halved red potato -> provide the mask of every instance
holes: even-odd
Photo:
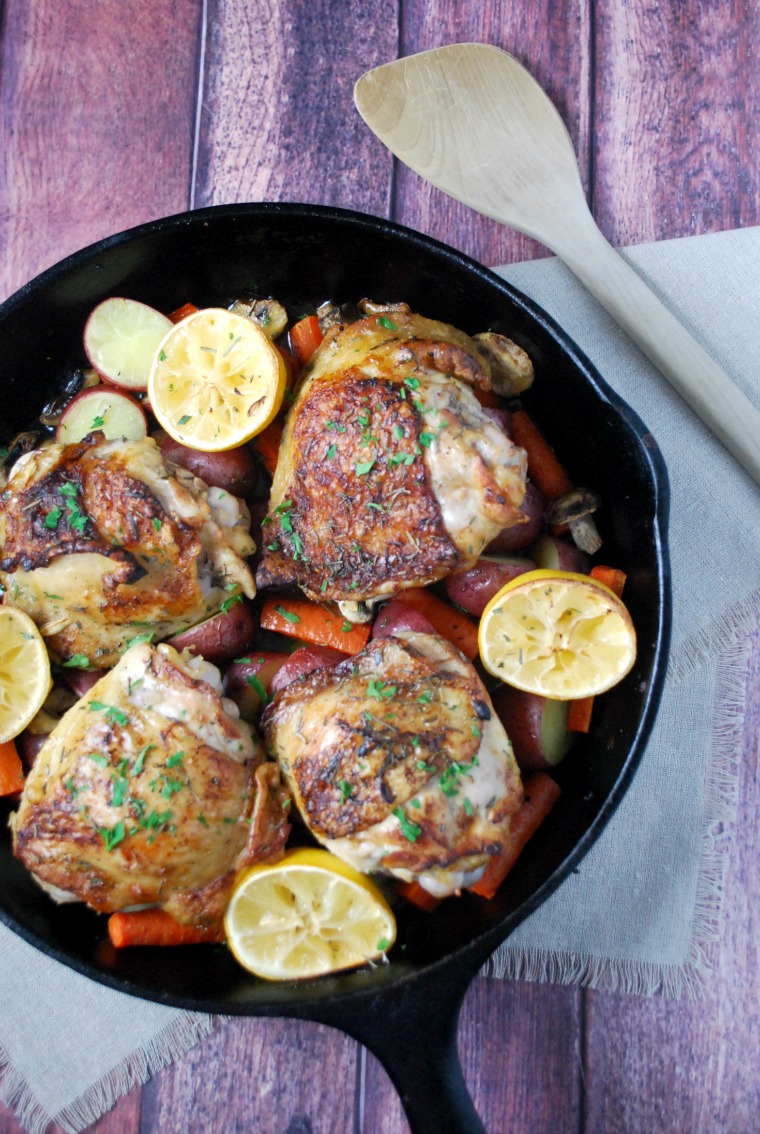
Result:
[[[244,446],[229,450],[215,453],[204,452],[186,446],[166,435],[160,445],[163,456],[170,461],[190,471],[204,481],[207,485],[220,488],[238,497],[246,497],[255,487],[259,476],[255,460],[249,448]]]
[[[543,569],[568,571],[587,575],[590,569],[590,560],[587,554],[578,548],[574,543],[544,534],[535,543],[531,549],[531,554],[535,560],[538,567]]]
[[[194,653],[215,664],[234,658],[245,651],[256,630],[256,623],[251,606],[244,598],[241,602],[235,601],[227,610],[223,610],[169,640],[169,644],[178,650],[189,649]]]
[[[546,505],[544,496],[532,482],[528,481],[524,500],[520,510],[526,517],[526,522],[504,529],[488,545],[485,550],[488,555],[508,554],[526,549],[536,540],[543,528],[543,518]]]
[[[535,569],[537,563],[525,557],[498,557],[482,556],[474,567],[465,572],[448,576],[444,584],[449,599],[473,616],[480,617],[488,603],[506,583],[526,572]]]
[[[71,690],[80,698],[86,695],[91,689],[105,674],[108,671],[104,669],[66,669],[64,675],[66,682]]]
[[[242,718],[250,723],[257,721],[260,712],[269,699],[274,679],[279,671],[293,655],[285,652],[251,650],[243,657],[237,657],[227,671],[224,681],[224,694],[237,704]]]
[[[372,638],[391,636],[399,631],[407,630],[424,633],[435,634],[436,630],[424,615],[401,601],[392,598],[381,609],[374,622],[371,635]]]
[[[299,679],[318,669],[334,665],[346,660],[346,655],[329,647],[313,644],[298,648],[293,652],[273,677],[271,684],[272,693],[277,692]]]
[[[574,734],[568,730],[568,718],[569,702],[552,700],[505,685],[499,687],[491,693],[492,704],[512,743],[516,761],[521,769],[528,770],[554,768],[566,755],[574,742]]]
[[[39,733],[33,733],[27,729],[22,732],[15,740],[15,744],[25,770],[29,771],[33,766],[37,756],[50,734],[49,732]]]
[[[128,298],[112,297],[101,302],[91,313],[86,323],[84,333],[84,349],[88,359],[104,380],[117,386],[140,391],[146,390],[152,363],[160,342],[173,325],[165,315],[146,304]]]
[[[147,436],[147,419],[141,405],[130,395],[109,385],[100,384],[83,390],[72,399],[63,412],[56,430],[56,441],[65,444],[71,444],[79,441],[95,430],[103,431],[107,440],[125,439],[130,440],[141,440]]]

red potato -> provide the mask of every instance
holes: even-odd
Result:
[[[480,617],[488,603],[506,583],[526,572],[535,569],[536,564],[533,560],[523,557],[500,558],[484,556],[480,558],[474,567],[465,572],[448,576],[444,584],[449,599],[473,616]]]
[[[422,613],[395,599],[391,599],[381,609],[374,622],[371,637],[374,638],[391,636],[399,631],[407,630],[431,634],[436,634],[434,627]]]
[[[590,567],[590,560],[588,556],[571,542],[547,535],[541,535],[531,549],[531,553],[538,567],[543,569],[567,571],[583,574],[588,574]]]
[[[244,599],[239,602],[235,601],[229,608],[220,612],[169,640],[169,644],[178,650],[189,649],[194,653],[215,664],[234,658],[244,652],[256,632],[256,622],[250,604]]]
[[[272,691],[272,683],[279,670],[291,658],[291,654],[282,652],[250,650],[244,657],[237,657],[227,671],[224,681],[224,694],[237,704],[242,718],[250,723],[256,722]]]
[[[346,659],[346,655],[332,648],[315,644],[297,648],[289,657],[285,664],[281,666],[273,678],[271,684],[271,693],[276,693],[300,678],[304,677],[318,669],[332,666]]]
[[[65,669],[64,676],[66,681],[70,689],[80,698],[86,695],[92,688],[108,671],[103,669],[87,669],[83,670],[77,669]]]
[[[543,528],[543,518],[546,505],[544,496],[532,482],[528,481],[524,501],[520,511],[526,516],[526,521],[503,530],[489,543],[485,550],[488,555],[508,554],[526,549],[536,540]]]
[[[131,440],[141,440],[147,436],[147,418],[141,406],[134,398],[112,386],[100,384],[83,390],[68,403],[62,414],[56,430],[56,440],[63,444],[71,444],[80,441],[91,432],[99,429],[109,441],[124,438]]]
[[[185,446],[166,435],[161,442],[160,448],[163,456],[168,460],[188,470],[203,480],[207,485],[220,488],[238,497],[244,497],[255,488],[258,476],[257,467],[253,456],[247,445],[217,453],[207,453]]]
[[[29,771],[33,766],[37,756],[50,734],[49,732],[39,733],[32,733],[27,729],[18,736],[15,740],[17,750],[25,770]]]
[[[552,700],[516,689],[504,684],[491,693],[491,700],[495,711],[504,726],[513,746],[515,758],[520,768],[526,770],[545,770],[555,767],[566,755],[573,743],[574,735],[568,728],[569,702]]]
[[[153,360],[163,338],[173,327],[171,320],[154,308],[133,299],[113,297],[103,301],[90,314],[84,329],[84,349],[90,363],[105,381],[117,386],[140,391],[146,390]]]

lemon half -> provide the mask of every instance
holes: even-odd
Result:
[[[192,313],[169,330],[157,349],[150,372],[148,391],[150,405],[160,424],[173,439],[192,448],[208,452],[219,452],[238,447],[263,430],[275,417],[283,401],[287,379],[285,363],[280,353],[260,327],[250,319],[225,309],[207,308]]]
[[[371,881],[323,849],[302,848],[287,852],[279,862],[251,867],[237,883],[225,915],[225,926],[229,948],[242,966],[265,980],[294,980],[312,978],[361,965],[379,957],[391,947],[397,934],[393,913],[377,887]]]
[[[599,694],[614,686],[631,670],[636,656],[636,634],[630,615],[625,605],[609,588],[585,575],[551,570],[536,570],[519,576],[504,586],[488,604],[482,616],[479,629],[479,647],[481,659],[488,672],[516,688],[557,700],[571,700]]]
[[[21,733],[41,708],[52,686],[50,663],[46,647],[37,626],[27,614],[13,607],[3,605],[0,609],[0,743],[13,739]]]

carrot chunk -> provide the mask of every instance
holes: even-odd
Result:
[[[561,794],[561,790],[554,780],[545,772],[535,772],[524,779],[524,803],[511,817],[508,841],[501,853],[490,859],[481,879],[469,889],[483,898],[492,899],[530,839],[550,812]]]
[[[324,337],[320,328],[317,316],[311,315],[302,319],[293,326],[290,331],[290,349],[301,367],[309,361]]]
[[[178,323],[183,319],[199,311],[197,306],[188,302],[178,308],[167,316],[174,324]]]
[[[619,599],[622,595],[627,579],[626,573],[619,569],[601,565],[595,565],[589,573],[591,578],[605,585],[615,593]]]
[[[267,427],[254,437],[252,443],[254,448],[260,457],[268,473],[274,478],[284,429],[284,415],[278,415]]]
[[[305,641],[330,647],[348,655],[356,654],[367,644],[371,631],[371,623],[353,624],[348,621],[336,610],[326,605],[294,597],[271,597],[266,599],[261,609],[260,622],[262,628],[275,631]]]
[[[162,909],[146,909],[134,911],[114,913],[108,918],[108,934],[113,945],[117,948],[133,946],[172,946],[224,941],[224,931],[221,924],[210,927],[199,927],[183,924],[177,921]]]
[[[4,796],[18,792],[23,788],[25,780],[22,763],[13,740],[0,744],[0,796]]]
[[[515,443],[526,451],[528,464],[528,475],[533,482],[549,500],[554,500],[572,490],[573,484],[549,444],[531,418],[525,411],[519,410],[512,413],[512,438]]]
[[[478,655],[478,628],[476,624],[449,604],[424,588],[410,588],[399,593],[394,600],[417,610],[426,617],[437,633],[452,643],[470,660],[474,660]]]
[[[438,906],[442,899],[435,896],[426,890],[416,881],[410,882],[398,882],[396,888],[399,895],[410,904],[426,912],[430,912]]]

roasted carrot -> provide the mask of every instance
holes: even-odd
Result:
[[[554,500],[570,491],[573,486],[571,481],[553,450],[531,418],[525,411],[519,410],[512,413],[512,440],[527,452],[528,474],[531,480],[549,500]]]
[[[353,624],[348,621],[335,609],[323,604],[293,597],[284,598],[271,597],[266,599],[261,609],[260,622],[262,628],[276,631],[301,640],[330,647],[348,655],[354,655],[367,644],[371,631],[371,623]]]
[[[399,895],[406,901],[412,905],[426,912],[430,912],[440,904],[441,899],[433,895],[426,890],[416,881],[410,882],[398,882],[396,888]]]
[[[438,633],[457,647],[468,659],[473,660],[478,656],[478,628],[476,624],[449,604],[424,588],[410,588],[399,593],[396,597],[396,601],[414,608],[424,615]]]
[[[589,733],[593,706],[595,698],[593,696],[575,700],[570,704],[568,712],[568,728],[570,732]],[[626,573],[619,569],[597,564],[589,571],[590,577],[610,588],[618,597],[622,597],[623,590],[627,579]]]
[[[5,796],[20,791],[24,784],[24,776],[23,767],[14,742],[11,740],[0,744],[0,796]]]
[[[253,447],[259,455],[268,473],[273,477],[276,469],[282,438],[284,426],[284,416],[280,414],[260,433],[253,438]]]
[[[169,314],[168,318],[175,324],[198,311],[198,306],[188,302],[178,308]]]
[[[535,772],[524,779],[524,803],[511,818],[508,842],[502,852],[490,859],[481,878],[470,890],[482,897],[492,899],[530,839],[550,812],[561,794],[561,790],[554,780],[545,772]]]
[[[490,390],[485,390],[478,388],[473,388],[473,392],[481,406],[488,408],[504,408],[504,399]]]
[[[304,366],[309,361],[324,337],[320,328],[319,321],[316,315],[309,315],[300,320],[291,328],[289,337],[291,350],[300,366]]]
[[[291,386],[295,375],[298,369],[298,364],[292,353],[286,348],[280,344],[276,344],[277,348],[285,363],[287,372],[288,385]]]
[[[113,945],[117,948],[132,946],[171,946],[197,944],[208,942],[221,942],[225,939],[223,927],[220,923],[212,927],[199,927],[183,924],[177,921],[162,909],[146,909],[136,911],[115,913],[108,918],[108,934]]]

